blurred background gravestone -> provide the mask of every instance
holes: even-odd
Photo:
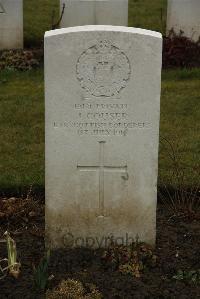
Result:
[[[199,40],[200,34],[200,0],[168,0],[167,19],[167,35],[169,35],[170,31],[173,30],[177,35],[181,33],[185,36],[195,41]]]
[[[0,49],[8,49],[23,48],[23,0],[0,0]]]
[[[61,22],[60,27],[66,27],[86,25],[109,25],[128,26],[128,0],[60,0],[60,10],[62,13],[63,5],[65,5],[65,10]]]

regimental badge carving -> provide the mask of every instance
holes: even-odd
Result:
[[[126,86],[131,74],[131,68],[129,60],[127,56],[118,48],[110,43],[109,41],[104,40],[91,47],[82,53],[77,62],[76,70],[77,78],[79,81],[82,88],[88,94],[92,95],[96,97],[118,97],[121,90]]]

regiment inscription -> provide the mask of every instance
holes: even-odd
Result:
[[[78,135],[105,136],[127,136],[131,130],[138,129],[150,129],[150,123],[146,121],[139,119],[132,119],[129,113],[129,105],[124,103],[112,104],[106,104],[98,103],[96,104],[92,103],[82,104],[78,103],[73,106],[75,112],[74,119],[57,120],[53,122],[53,127],[56,129],[60,128],[67,129],[74,129]]]

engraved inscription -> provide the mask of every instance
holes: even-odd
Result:
[[[121,173],[124,175],[120,176],[125,180],[129,180],[128,179],[127,165],[119,166],[113,166],[105,165],[104,160],[104,146],[106,142],[104,141],[100,141],[99,144],[99,161],[98,165],[77,165],[77,169],[81,171],[98,171],[99,173],[99,216],[105,216],[104,197],[104,172],[113,172]]]
[[[5,9],[4,8],[2,3],[0,3],[0,13],[6,13]]]
[[[130,77],[131,71],[130,63],[128,57],[120,49],[113,45],[108,41],[104,40],[84,51],[79,58],[76,67],[76,71],[77,77],[83,90],[88,94],[92,95],[96,97],[119,97],[119,94],[122,89],[125,88]]]
[[[99,103],[75,103],[73,109],[75,111],[73,119],[65,119],[62,121],[53,121],[53,128],[65,128],[69,130],[76,129],[77,134],[81,136],[83,135],[100,136],[126,136],[131,131],[138,129],[149,129],[151,126],[149,122],[130,118],[129,113],[129,105],[125,103],[105,103],[107,104]]]

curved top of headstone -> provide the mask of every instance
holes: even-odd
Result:
[[[69,33],[84,32],[103,31],[118,32],[131,33],[135,34],[144,35],[150,36],[158,38],[162,38],[162,34],[158,32],[144,29],[138,28],[121,26],[101,25],[87,25],[85,26],[80,26],[64,28],[60,29],[52,30],[45,32],[45,38]]]

